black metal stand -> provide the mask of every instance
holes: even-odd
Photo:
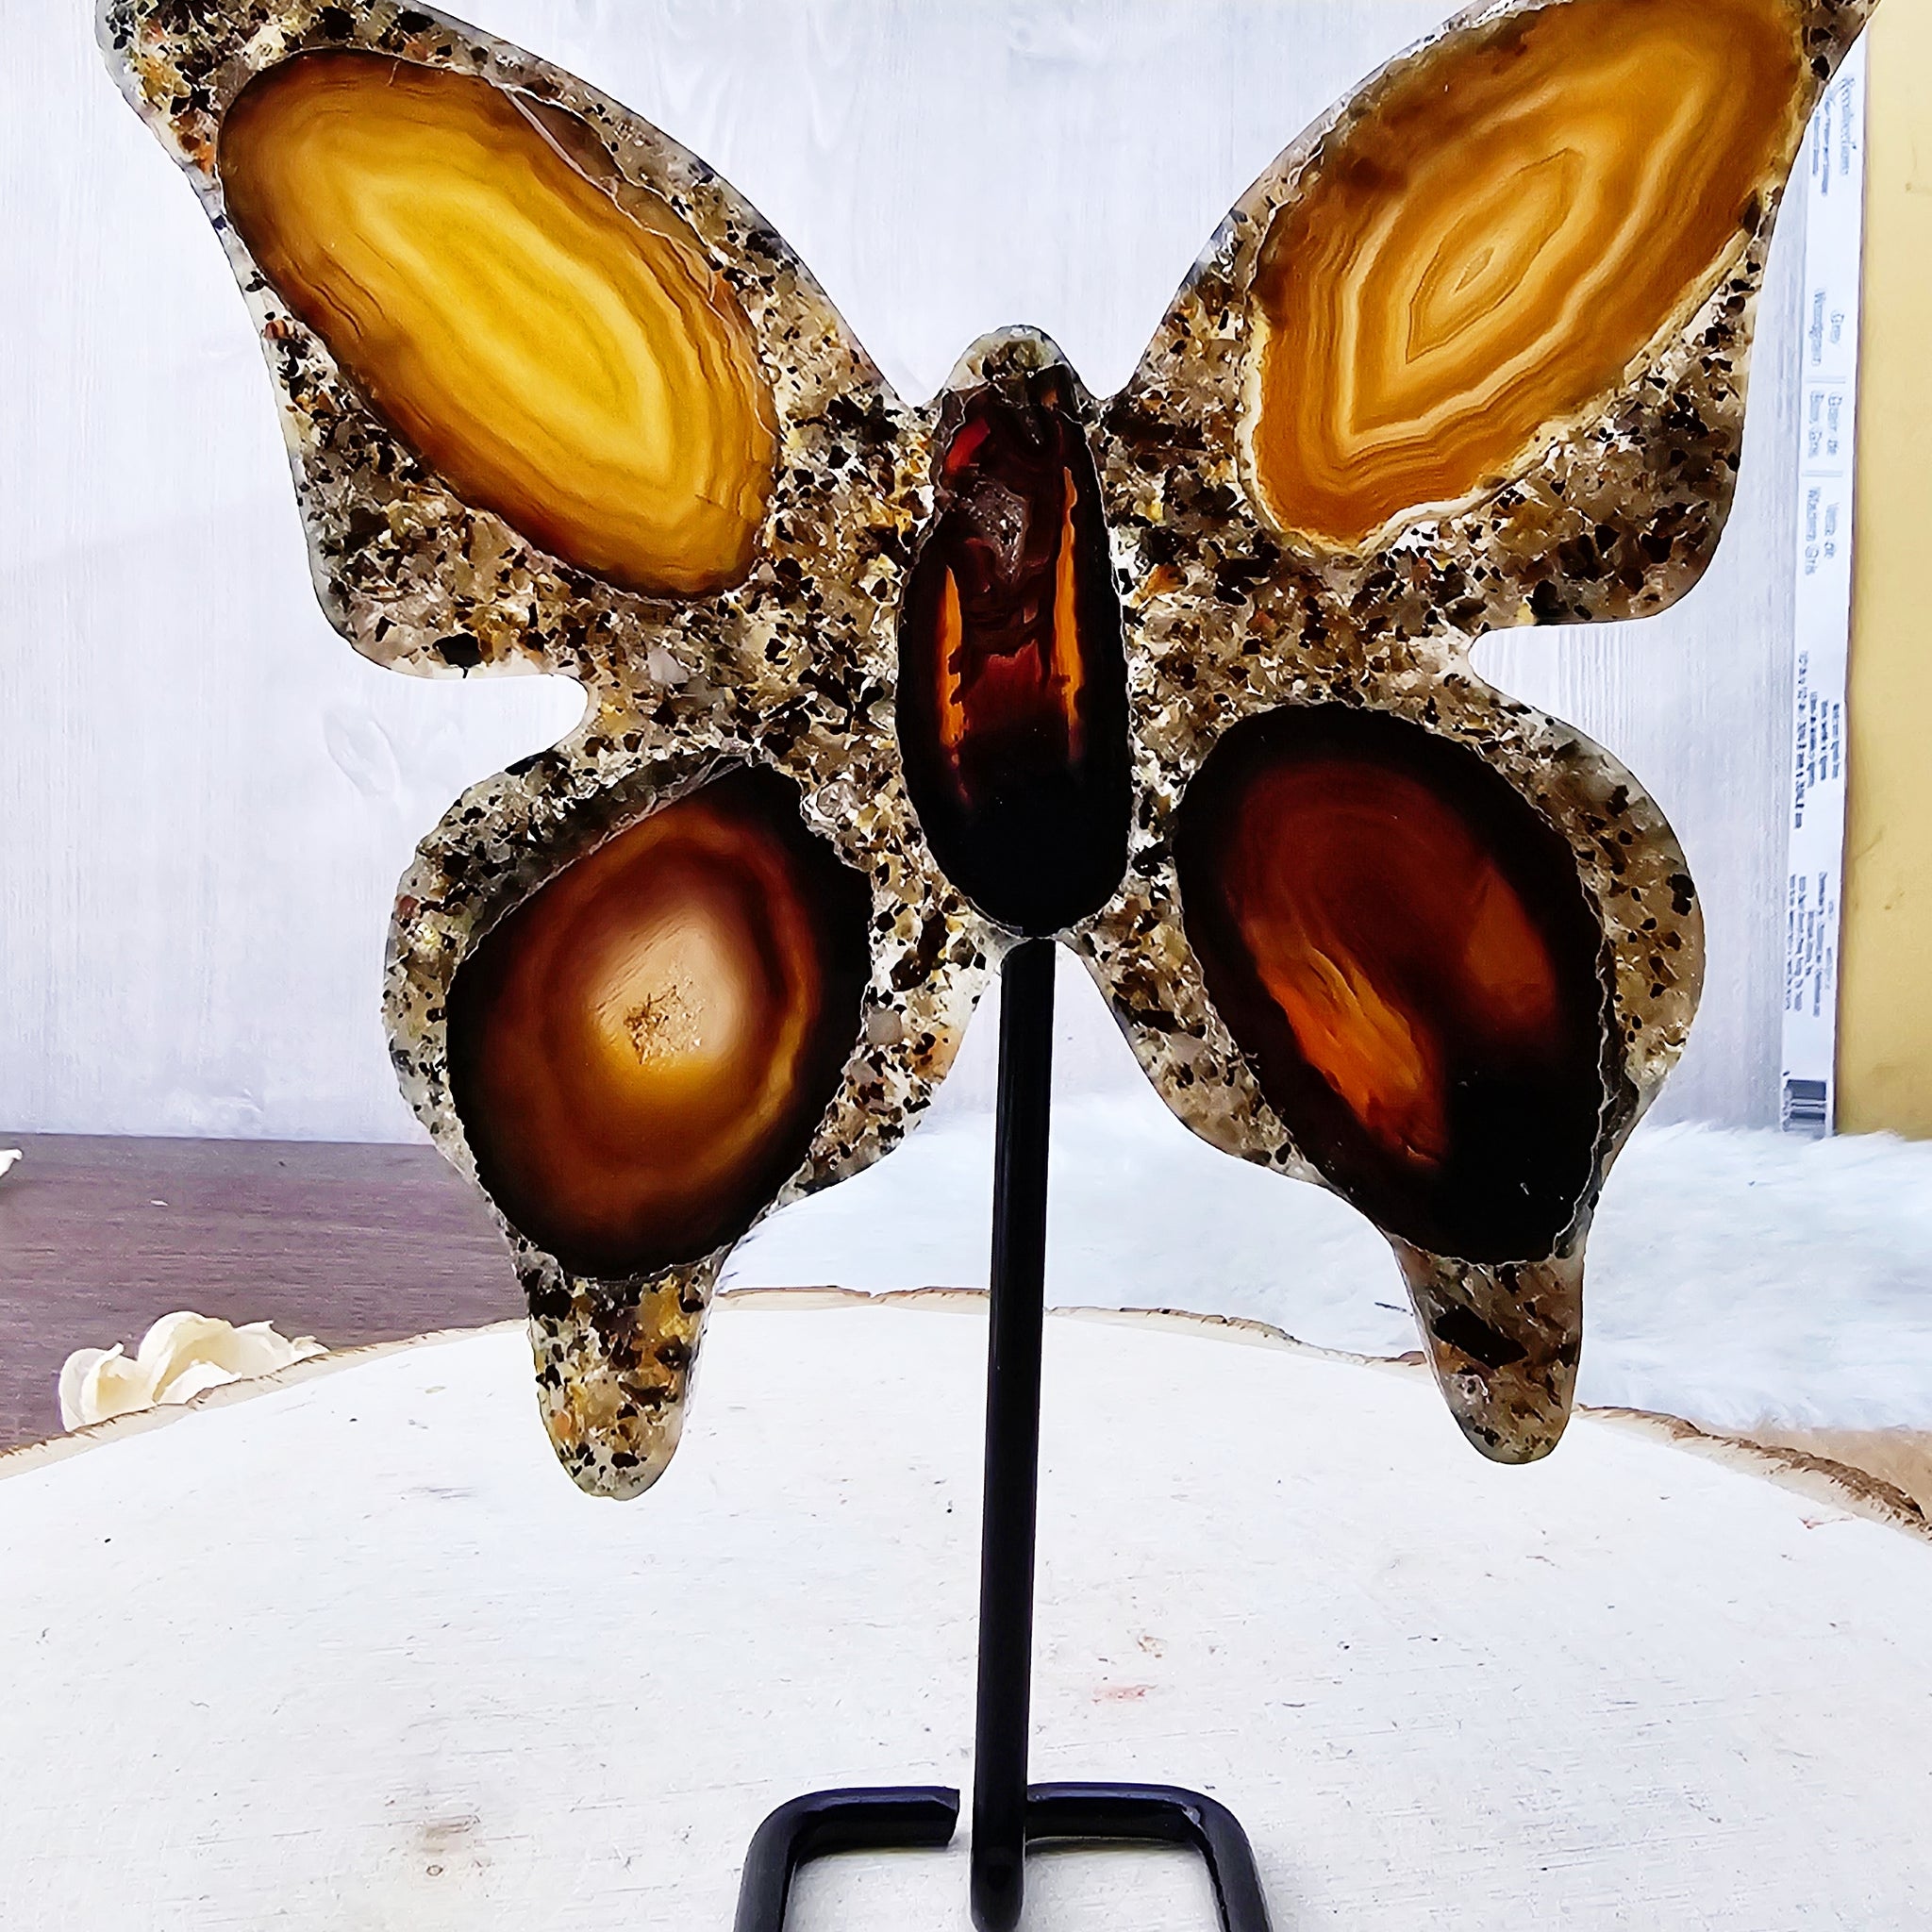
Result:
[[[1027,1784],[1038,1457],[1056,945],[1035,939],[1013,947],[1003,966],[996,1140],[971,1886],[972,1916],[980,1932],[1015,1932],[1024,1903],[1025,1848],[1043,1840],[1180,1843],[1202,1854],[1214,1888],[1224,1932],[1269,1932],[1268,1914],[1251,1847],[1238,1819],[1215,1800],[1178,1788],[1127,1784]],[[820,1856],[849,1850],[941,1848],[950,1842],[959,1812],[959,1792],[944,1786],[833,1790],[790,1800],[764,1820],[748,1848],[734,1932],[782,1932],[790,1882],[799,1865]]]

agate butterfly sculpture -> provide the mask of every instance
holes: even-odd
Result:
[[[1208,1142],[1341,1193],[1391,1241],[1442,1391],[1467,1437],[1500,1460],[1541,1456],[1562,1431],[1578,1363],[1585,1234],[1608,1164],[1682,1048],[1700,984],[1701,926],[1684,858],[1659,810],[1604,749],[1487,686],[1468,658],[1485,630],[1644,616],[1684,592],[1713,554],[1737,471],[1752,319],[1776,203],[1809,114],[1868,0],[1507,0],[1467,11],[1386,67],[1281,155],[1214,235],[1120,394],[1093,399],[1048,340],[1018,327],[975,343],[931,404],[898,399],[795,257],[741,197],[672,140],[568,73],[423,8],[376,0],[107,0],[101,38],[122,87],[201,194],[260,329],[325,611],[358,653],[417,675],[560,672],[591,694],[577,732],[463,796],[422,843],[393,912],[386,1006],[396,1073],[420,1119],[503,1219],[528,1294],[541,1411],[558,1457],[584,1489],[620,1496],[646,1488],[673,1455],[710,1290],[728,1249],[772,1206],[856,1173],[897,1141],[944,1074],[979,991],[1015,936],[1057,935],[1085,960],[1156,1090]]]

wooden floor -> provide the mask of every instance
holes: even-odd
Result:
[[[485,1210],[430,1147],[64,1136],[13,1136],[25,1157],[0,1184],[0,1448],[59,1431],[56,1378],[66,1354],[82,1345],[134,1344],[154,1318],[182,1307],[241,1322],[270,1319],[286,1334],[308,1334],[336,1346],[507,1319],[523,1308],[505,1246]]]

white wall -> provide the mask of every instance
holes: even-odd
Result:
[[[386,1139],[415,1131],[392,1091],[376,1008],[388,900],[413,841],[462,786],[558,736],[578,715],[575,689],[554,680],[429,685],[374,670],[332,636],[314,607],[266,379],[225,261],[186,186],[106,79],[83,0],[1,0],[13,83],[0,137],[0,1127]],[[843,5],[769,0],[470,0],[471,16],[596,80],[719,165],[799,248],[896,385],[927,394],[978,333],[1018,320],[1049,329],[1098,392],[1123,381],[1174,286],[1233,197],[1327,100],[1439,16],[1430,0]],[[1739,510],[1718,563],[1700,591],[1668,617],[1621,634],[1534,634],[1487,647],[1490,670],[1612,745],[1661,798],[1689,847],[1711,920],[1712,976],[1695,1045],[1666,1106],[1727,1121],[1770,1121],[1775,1076],[1789,600],[1793,233],[1776,252]],[[1067,1016],[1088,1037],[1068,1068],[1101,1085],[1122,1077],[1093,1002]]]

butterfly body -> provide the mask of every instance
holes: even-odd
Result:
[[[1607,752],[1483,682],[1468,653],[1488,629],[1643,617],[1684,592],[1709,560],[1733,491],[1751,323],[1784,171],[1817,92],[1862,17],[1861,0],[1507,0],[1453,19],[1309,129],[1234,207],[1119,395],[1094,400],[1044,336],[1016,327],[976,343],[932,403],[898,399],[799,260],[746,203],[677,143],[569,74],[422,8],[284,0],[107,0],[101,38],[127,95],[182,163],[221,231],[269,357],[324,608],[365,657],[430,676],[548,670],[585,686],[586,719],[565,741],[472,790],[425,840],[396,901],[385,1006],[402,1090],[443,1150],[491,1194],[529,1291],[541,1401],[558,1453],[586,1489],[634,1494],[672,1455],[708,1293],[730,1242],[769,1208],[854,1173],[896,1143],[947,1069],[979,991],[1016,934],[1056,933],[1084,958],[1156,1089],[1191,1128],[1228,1153],[1337,1189],[1389,1236],[1451,1409],[1486,1454],[1526,1460],[1561,1433],[1578,1362],[1583,1242],[1607,1165],[1683,1046],[1701,976],[1701,928],[1685,859],[1659,810]],[[366,308],[330,279],[344,249],[393,294]],[[518,235],[515,275],[473,239]]]
[[[1024,934],[1049,934],[1076,924],[1110,898],[1124,869],[1130,805],[1129,723],[1121,612],[1101,494],[1079,384],[1044,339],[1015,330],[977,345],[946,395],[935,437],[935,504],[906,587],[898,624],[897,732],[908,785],[925,834],[945,870],[986,912]]]

